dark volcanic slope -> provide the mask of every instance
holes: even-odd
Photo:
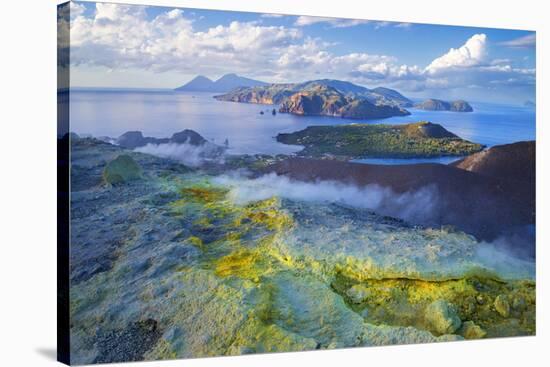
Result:
[[[374,165],[351,163],[329,160],[318,160],[298,158],[291,158],[268,167],[267,171],[302,181],[332,180],[362,186],[373,184],[391,188],[396,193],[412,192],[425,187],[433,187],[435,194],[434,200],[438,200],[436,212],[426,223],[418,223],[429,225],[452,225],[483,240],[493,240],[511,229],[534,223],[534,201],[530,200],[530,188],[507,185],[502,179],[485,176],[454,167],[439,164],[397,165]],[[519,249],[524,253],[534,255],[534,244],[529,242],[517,245],[532,247]]]
[[[452,164],[453,166],[483,175],[506,179],[511,179],[531,182],[534,188],[535,179],[536,149],[535,141],[525,141],[505,145],[495,146],[487,150],[476,153]]]

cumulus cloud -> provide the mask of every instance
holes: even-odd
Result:
[[[536,35],[537,34],[533,33],[528,35],[500,43],[501,45],[513,48],[532,48],[536,47]]]
[[[70,26],[71,32],[71,63],[75,66],[105,67],[109,70],[122,70],[133,69],[157,72],[177,72],[188,74],[220,75],[229,71],[274,82],[300,81],[321,77],[343,79],[369,86],[384,86],[396,88],[406,92],[438,88],[489,87],[502,84],[517,85],[533,85],[535,77],[534,70],[518,68],[505,60],[490,60],[488,53],[489,40],[485,34],[475,34],[458,47],[451,49],[429,63],[427,67],[405,64],[390,55],[372,54],[364,51],[345,54],[335,54],[333,44],[305,35],[307,24],[324,23],[332,27],[345,27],[368,23],[370,21],[305,16],[297,17],[294,26],[262,25],[261,17],[279,17],[265,13],[256,21],[236,21],[198,31],[194,26],[194,18],[179,9],[168,10],[153,17],[147,14],[147,7],[141,6],[97,3],[93,12],[86,12],[82,4],[72,5]],[[371,22],[376,29],[390,26],[402,28],[410,27],[410,23]],[[508,45],[526,45],[528,40],[511,40]]]
[[[467,40],[465,44],[456,49],[452,48],[445,54],[433,60],[426,69],[428,72],[435,73],[444,70],[454,68],[462,68],[480,65],[485,59],[487,55],[487,36],[484,34],[476,34]]]
[[[194,71],[199,67],[218,66],[232,67],[236,70],[244,70],[246,66],[253,62],[271,58],[280,53],[281,47],[287,47],[295,40],[301,37],[301,32],[297,29],[278,26],[263,26],[255,22],[232,22],[227,26],[210,27],[207,31],[195,31],[192,26],[193,20],[185,17],[183,11],[176,9],[162,13],[152,19],[148,18],[144,7],[132,5],[106,4],[97,3],[94,17],[77,16],[71,23],[71,37],[72,47],[71,60],[75,65],[88,64],[110,68],[119,67],[133,67],[151,69],[158,71],[173,70]]]

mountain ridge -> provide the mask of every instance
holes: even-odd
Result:
[[[189,91],[208,92],[225,93],[239,87],[246,87],[261,86],[269,84],[262,81],[252,79],[240,76],[234,73],[228,73],[214,81],[202,75],[198,75],[187,83],[174,89],[176,91]]]

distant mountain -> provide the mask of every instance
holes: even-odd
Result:
[[[537,107],[536,106],[535,102],[531,101],[532,100],[528,100],[524,102],[524,107],[533,108]]]
[[[420,109],[434,111],[442,111],[465,112],[471,112],[474,110],[469,103],[463,100],[458,100],[450,102],[445,101],[436,99],[428,99],[424,101],[415,105],[414,107]]]
[[[346,97],[350,98],[366,100],[372,104],[389,106],[402,107],[412,106],[413,102],[396,91],[388,88],[380,88],[371,89],[345,81],[328,79],[322,79],[297,83],[283,83],[271,84],[263,86],[248,87],[235,89],[223,95],[214,97],[219,100],[250,103],[273,104],[280,104],[288,98],[296,93],[312,91],[321,87],[329,87],[334,89]]]
[[[201,75],[199,75],[184,85],[175,89],[177,91],[193,91],[208,92],[213,90],[214,86],[214,82],[210,79]]]
[[[267,83],[249,78],[239,76],[235,74],[226,74],[217,80],[213,81],[205,76],[199,75],[184,85],[175,89],[177,91],[186,91],[209,92],[214,92],[223,93],[241,87],[250,87],[267,85]]]

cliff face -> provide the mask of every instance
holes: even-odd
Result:
[[[251,87],[247,88],[237,88],[227,93],[214,97],[219,100],[252,103],[279,104],[296,93],[303,93],[321,88],[331,88],[337,91],[343,96],[358,99],[364,99],[373,104],[378,105],[387,105],[403,107],[412,106],[412,101],[396,91],[388,88],[379,87],[374,89],[370,89],[345,81],[326,79],[298,83],[282,83]]]
[[[463,100],[458,100],[450,102],[445,101],[436,99],[428,99],[420,103],[415,105],[414,107],[420,109],[434,111],[442,111],[465,112],[472,112],[473,109],[469,103]]]
[[[340,109],[348,103],[347,99],[344,95],[333,88],[327,87],[319,87],[311,90],[298,92],[288,97],[282,104],[278,112],[291,113],[299,115],[324,115],[337,116]]]
[[[298,92],[285,99],[280,108],[279,112],[301,115],[320,115],[356,119],[383,118],[385,117],[407,115],[411,113],[399,107],[391,105],[376,105],[365,99],[354,98],[345,95],[334,88],[326,86],[318,86],[309,90]]]

